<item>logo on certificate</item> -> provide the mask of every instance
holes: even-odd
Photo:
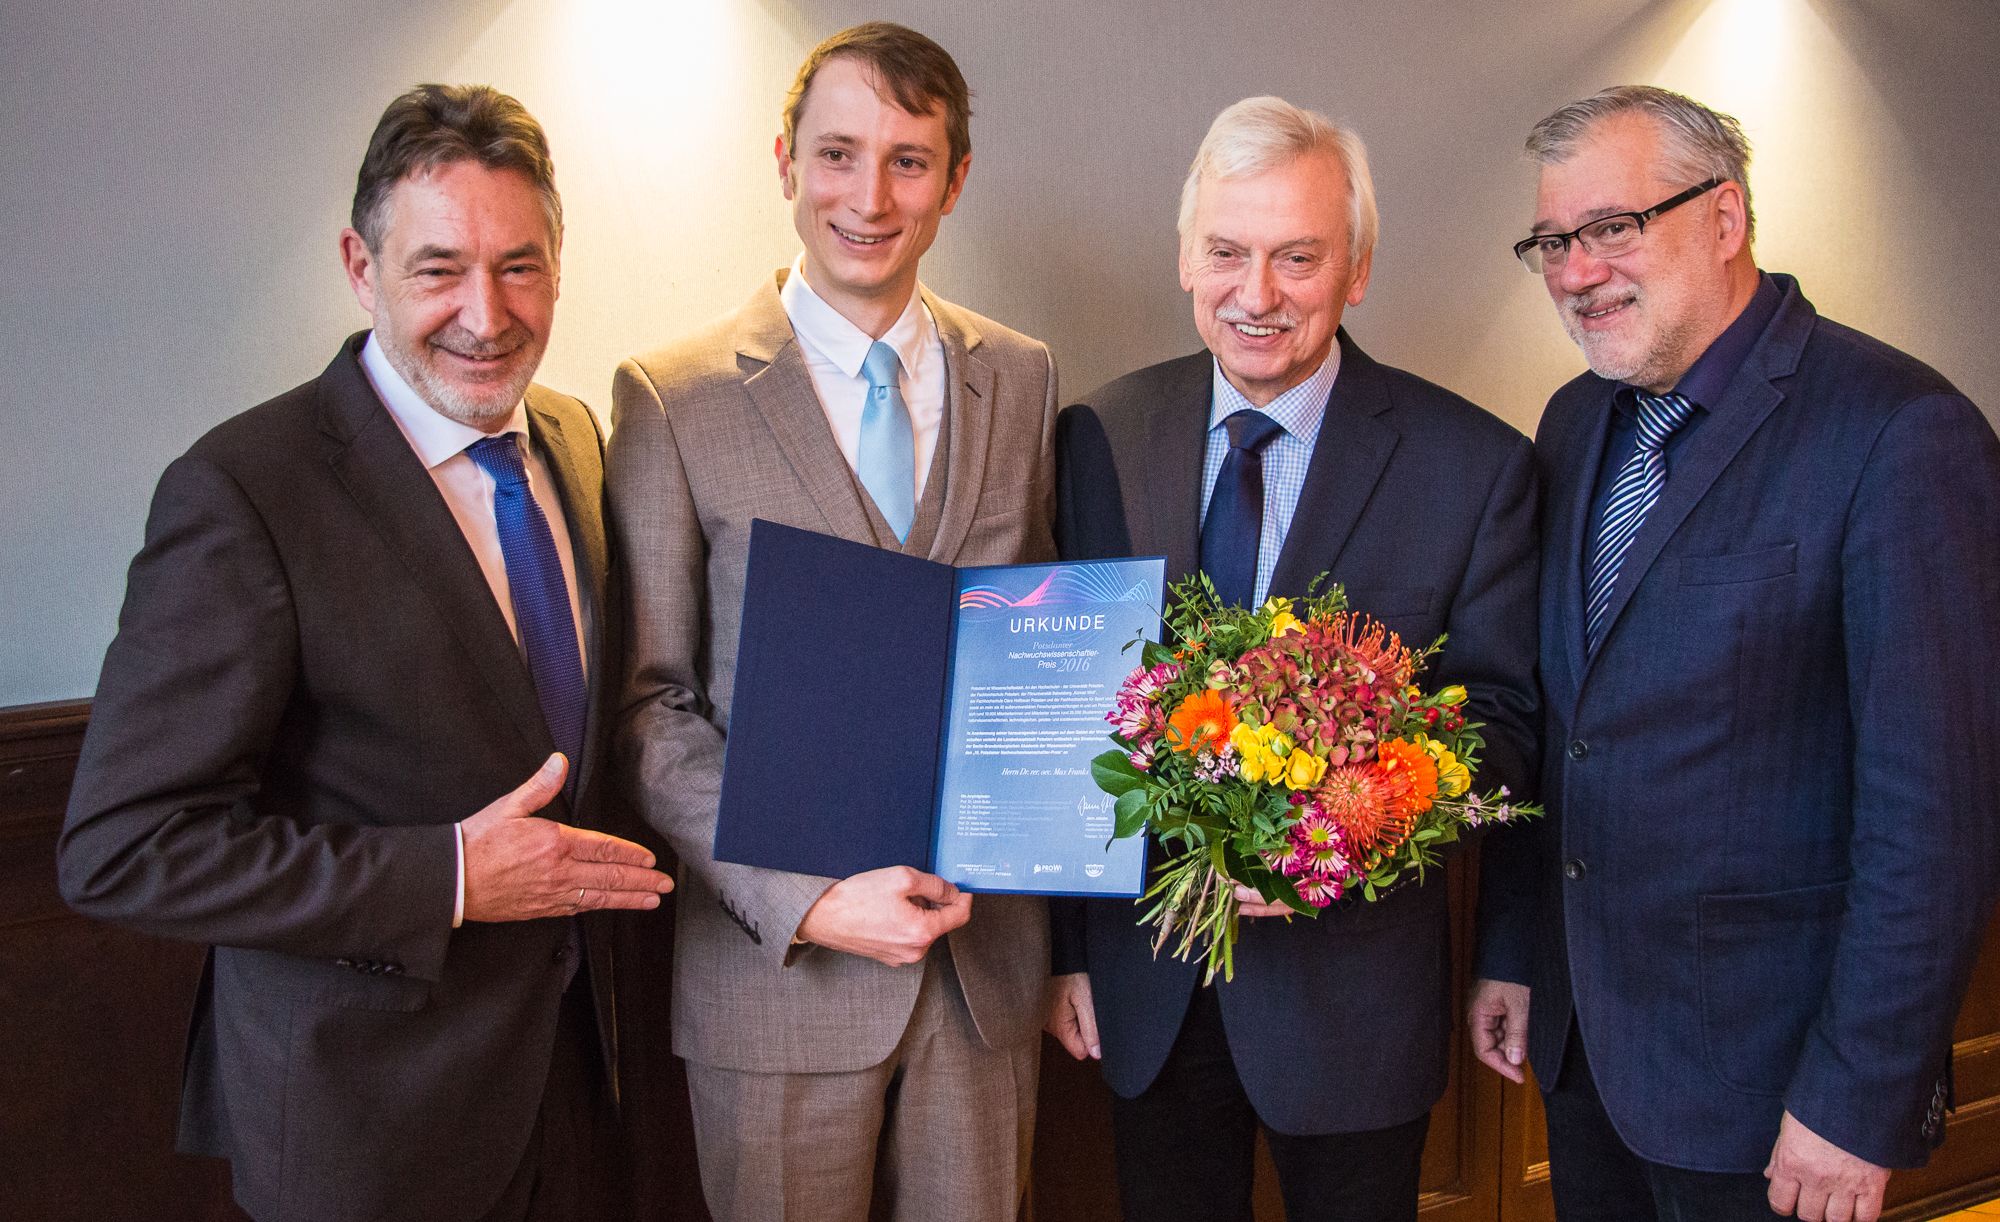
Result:
[[[1104,872],[1105,866],[1101,863],[1094,862],[1085,864],[1083,868],[1085,875],[1090,878],[1099,878]]]

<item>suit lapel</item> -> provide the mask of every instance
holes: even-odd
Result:
[[[877,541],[855,479],[831,429],[777,291],[783,272],[759,289],[742,313],[737,352],[762,366],[748,373],[743,386],[808,496],[821,513],[830,532],[844,538],[873,543]]]
[[[587,583],[584,620],[589,638],[585,641],[589,698],[584,742],[597,742],[603,703],[595,697],[604,684],[613,681],[605,672],[605,617],[612,613],[607,600],[608,546],[602,510],[601,481],[593,481],[584,476],[575,452],[580,446],[594,452],[598,444],[594,431],[586,436],[572,437],[559,414],[549,405],[542,387],[531,385],[525,397],[531,435],[546,457],[561,500],[579,581]],[[597,753],[586,749],[572,792],[582,794],[591,779],[591,765]]]
[[[1604,640],[1608,641],[1621,614],[1669,540],[1730,463],[1785,397],[1775,381],[1794,372],[1814,316],[1811,307],[1793,289],[1735,376],[1722,400],[1675,456],[1659,500],[1647,516],[1620,567],[1617,584],[1606,610]]]
[[[1166,556],[1169,582],[1198,571],[1204,454],[1212,400],[1213,358],[1205,352],[1174,363],[1161,388],[1162,408],[1150,413],[1144,464],[1132,480],[1150,504],[1151,540],[1134,540],[1138,553],[1159,552]]]
[[[403,561],[412,582],[428,594],[448,631],[456,638],[528,751],[545,754],[553,749],[525,663],[479,565],[436,485],[362,374],[356,355],[361,337],[357,336],[321,378],[321,427],[329,442],[326,457],[335,475],[358,504],[365,519]]]
[[[1557,568],[1560,584],[1556,612],[1562,626],[1563,645],[1569,660],[1569,674],[1580,679],[1586,665],[1583,601],[1586,542],[1597,470],[1600,464],[1614,406],[1615,385],[1606,383],[1601,405],[1584,420],[1575,459],[1555,464],[1561,472],[1560,481],[1551,492],[1550,530],[1562,549]]]
[[[1377,364],[1356,346],[1343,329],[1339,333],[1341,362],[1294,514],[1271,581],[1272,594],[1303,596],[1308,583],[1321,573],[1331,570],[1366,506],[1399,440],[1398,431],[1376,418],[1391,405],[1391,394]]]
[[[977,330],[948,304],[926,292],[923,297],[936,322],[945,357],[947,384],[947,410],[950,444],[942,515],[927,556],[933,561],[954,563],[976,514],[996,412],[994,401],[996,382],[994,371],[976,352],[982,340]]]

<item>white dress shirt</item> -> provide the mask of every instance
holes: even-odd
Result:
[[[494,510],[494,480],[464,450],[488,434],[440,414],[415,391],[390,362],[372,333],[360,353],[360,364],[377,395],[434,482],[480,566],[496,602],[519,646],[519,636]],[[582,667],[588,663],[574,555],[561,502],[546,462],[528,441],[525,404],[517,404],[502,432],[516,434],[523,449],[530,490],[548,522],[559,557],[570,602]],[[463,922],[465,873],[462,828],[457,828],[458,860],[453,928]]]
[[[861,419],[869,387],[861,367],[875,341],[818,296],[807,282],[799,256],[779,293],[831,430],[851,470],[855,466]],[[947,373],[942,343],[920,291],[914,291],[904,310],[881,339],[897,352],[901,365],[900,388],[911,418],[915,447],[915,501],[922,500],[947,401]]]

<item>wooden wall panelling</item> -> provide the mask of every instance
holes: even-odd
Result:
[[[241,1222],[228,1196],[226,1166],[172,1152],[184,1023],[203,953],[198,947],[146,938],[81,918],[62,906],[54,882],[54,848],[88,712],[87,701],[0,709],[0,1098],[0,1138],[7,1174],[0,1176],[0,1218],[58,1222]],[[704,1222],[682,1068],[670,1051],[672,904],[666,912],[615,916],[627,1139],[621,1175],[631,1188],[632,1218],[646,1222]],[[1422,1179],[1425,1222],[1552,1222],[1539,1092],[1506,1084],[1472,1060],[1454,1023],[1453,1077],[1433,1119]],[[1956,1028],[1958,1110],[1930,1167],[1891,1180],[1891,1222],[1915,1222],[2000,1194],[2000,915],[1995,916]],[[1117,1217],[1106,1089],[1093,1066],[1078,1065],[1050,1041],[1044,1047],[1034,1182],[1025,1216],[1036,1222],[1106,1221]],[[1464,993],[1476,864],[1462,860],[1446,874],[1453,891],[1456,986]],[[1258,1222],[1283,1218],[1269,1159],[1261,1157],[1255,1198]],[[624,833],[652,841],[633,825]]]
[[[0,1085],[0,1145],[8,1173],[0,1176],[0,1218],[61,1222],[232,1222],[243,1217],[230,1201],[224,1163],[179,1156],[173,1152],[186,1014],[203,958],[201,947],[147,938],[81,918],[62,905],[55,884],[55,844],[88,712],[86,701],[7,709],[0,717]]]

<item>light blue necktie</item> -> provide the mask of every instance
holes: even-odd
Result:
[[[466,453],[493,478],[495,517],[517,629],[543,715],[555,747],[570,759],[566,788],[573,793],[579,769],[587,706],[586,687],[573,614],[559,555],[547,518],[531,493],[520,447],[511,433],[482,439],[468,447]]]
[[[1653,396],[1638,394],[1637,446],[1617,473],[1608,498],[1591,559],[1585,598],[1587,652],[1595,654],[1607,627],[1605,620],[1623,561],[1647,516],[1661,495],[1667,475],[1664,446],[1673,433],[1686,421],[1694,408],[1691,402],[1679,394]]]
[[[861,366],[869,388],[861,420],[856,459],[857,475],[899,542],[906,540],[915,516],[915,447],[912,420],[899,386],[900,360],[895,350],[885,342],[875,341]]]

